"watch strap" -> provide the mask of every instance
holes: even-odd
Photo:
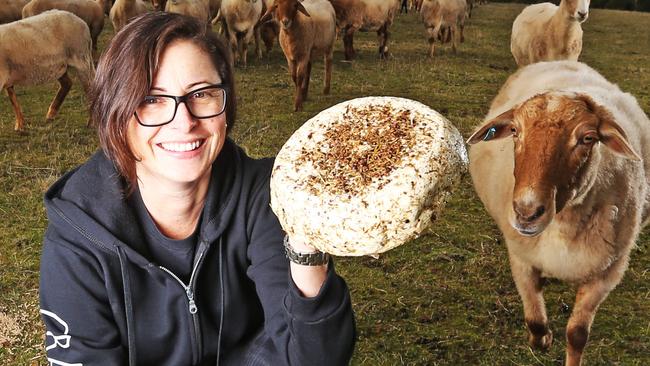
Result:
[[[318,266],[328,264],[330,256],[328,253],[323,252],[319,251],[307,253],[295,251],[291,246],[289,241],[289,237],[285,234],[284,243],[285,255],[291,262],[302,265],[313,266]]]

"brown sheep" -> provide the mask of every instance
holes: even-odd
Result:
[[[316,57],[324,57],[325,70],[324,87],[323,94],[329,94],[334,43],[336,36],[336,18],[333,6],[326,0],[305,0],[301,3],[297,0],[276,0],[260,21],[265,21],[273,14],[274,19],[280,24],[279,42],[287,60],[292,79],[295,85],[295,96],[294,111],[301,111],[303,101],[307,98],[312,62]]]
[[[548,322],[542,291],[545,276],[573,282],[577,287],[575,303],[566,328],[567,349],[565,365],[579,366],[597,308],[621,280],[628,265],[630,251],[650,215],[650,121],[633,96],[623,92],[585,64],[572,61],[539,62],[526,66],[510,77],[493,102],[485,121],[467,141],[473,145],[470,150],[470,171],[476,192],[502,232],[507,246],[513,278],[523,303],[525,321],[529,331],[529,342],[532,347],[548,349],[553,338]]]
[[[260,22],[257,26],[259,27],[261,39],[265,46],[267,56],[271,51],[275,43],[279,36],[280,30],[280,25],[273,18],[264,22]],[[273,4],[274,0],[263,0],[263,7],[262,14],[266,14],[268,10]]]

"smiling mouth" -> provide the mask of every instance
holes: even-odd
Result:
[[[182,143],[175,142],[167,143],[162,143],[156,144],[164,150],[171,152],[187,152],[196,150],[203,145],[205,139],[200,139],[202,140],[197,140],[192,142]]]

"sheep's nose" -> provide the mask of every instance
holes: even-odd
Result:
[[[577,14],[580,20],[583,20],[587,18],[588,12],[577,12]]]
[[[513,208],[517,216],[518,220],[529,223],[534,221],[541,217],[545,212],[545,207],[542,205],[537,206],[533,205],[526,205],[518,204],[516,201],[513,205]]]
[[[289,26],[290,22],[290,20],[288,19],[283,19],[282,22],[283,25],[286,29]]]

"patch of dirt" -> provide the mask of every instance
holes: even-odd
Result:
[[[0,312],[0,347],[7,347],[12,344],[19,340],[21,333],[21,329],[18,324],[17,320],[2,312]]]

